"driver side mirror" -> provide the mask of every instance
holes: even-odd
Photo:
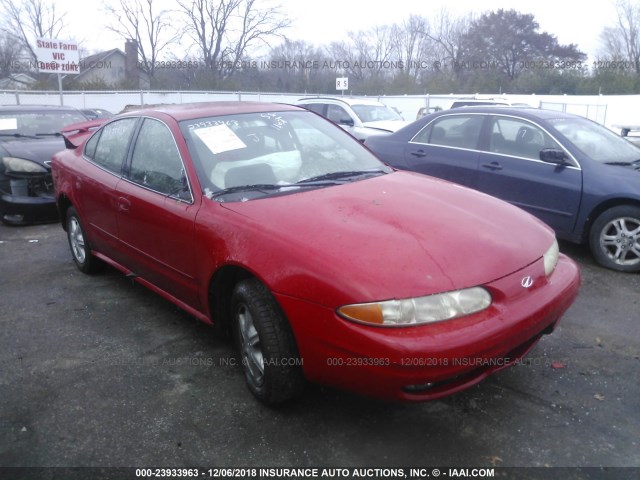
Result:
[[[353,119],[349,118],[345,118],[347,119],[340,119],[339,122],[340,125],[344,125],[352,127],[354,126],[354,122]]]
[[[545,161],[543,162],[559,165],[564,165],[568,164],[568,156],[563,150],[551,148],[545,148],[540,151],[540,160]]]

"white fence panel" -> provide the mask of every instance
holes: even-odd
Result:
[[[605,96],[601,95],[585,96],[553,95],[513,95],[509,94],[483,95],[464,94],[432,95],[368,96],[398,110],[406,120],[413,121],[421,107],[432,107],[448,105],[452,99],[467,97],[505,99],[511,102],[525,103],[535,107],[549,108],[578,114],[590,118],[616,130],[615,125],[640,125],[640,95],[631,95]],[[291,93],[184,91],[90,91],[82,92],[66,91],[62,96],[62,104],[79,108],[102,108],[119,113],[126,105],[133,105],[167,103],[184,103],[218,101],[256,101],[282,103],[294,103],[300,98],[319,95]],[[0,91],[0,105],[61,105],[61,94],[56,91]]]

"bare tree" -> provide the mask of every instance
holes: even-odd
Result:
[[[57,38],[63,30],[65,26],[64,18],[67,13],[61,13],[57,10],[55,0],[0,0],[0,17],[4,20],[0,29],[10,37],[15,43],[32,61],[36,60],[35,48],[36,38]]]
[[[432,23],[432,29],[425,34],[433,41],[433,52],[438,58],[437,60],[442,67],[451,69],[459,80],[463,70],[461,66],[466,46],[466,37],[473,19],[472,15],[460,17],[452,17],[446,9],[443,9]]]
[[[602,48],[604,56],[610,59],[623,60],[629,62],[633,66],[635,73],[640,73],[640,2],[629,0],[618,0],[616,3],[617,19],[616,23],[610,27],[605,27],[601,34]]]
[[[403,69],[405,76],[416,81],[422,71],[429,62],[431,40],[427,35],[430,29],[429,23],[426,18],[415,15],[412,15],[399,25],[394,25],[392,32],[393,38],[394,54],[397,59],[403,63]]]
[[[322,50],[303,40],[293,41],[286,39],[282,43],[270,49],[268,60],[262,70],[263,77],[275,88],[279,90],[303,92],[320,90],[335,82],[334,74],[324,65],[330,61]]]
[[[229,56],[229,49],[224,43],[226,31],[234,13],[242,0],[182,0],[178,2],[187,19],[187,31],[192,37],[194,43],[200,51],[204,63],[207,68],[213,68]]]
[[[136,40],[140,61],[138,67],[149,75],[150,79],[154,79],[160,55],[166,48],[177,41],[178,35],[176,31],[171,25],[169,11],[159,9],[154,0],[118,0],[117,5],[105,4],[105,10],[114,21],[106,27],[126,40]]]
[[[256,4],[257,0],[244,0],[240,7],[239,27],[236,31],[237,39],[235,43],[234,56],[234,62],[241,60],[251,47],[259,43],[268,44],[269,39],[281,35],[282,30],[290,26],[291,22],[284,16],[279,6],[273,6],[261,9],[257,8]]]
[[[191,36],[195,47],[199,50],[206,67],[225,77],[230,75],[239,68],[249,49],[260,43],[267,43],[270,38],[281,35],[282,31],[291,23],[282,13],[279,6],[259,8],[256,0],[179,0],[180,8],[186,18],[187,30]]]
[[[393,28],[388,25],[374,27],[366,31],[348,32],[348,40],[340,42],[332,42],[328,48],[328,52],[332,56],[337,72],[345,74],[358,81],[372,80],[376,81],[392,75],[394,55],[394,45]]]
[[[21,64],[19,54],[19,49],[15,49],[15,41],[7,34],[3,32],[0,32],[0,78],[9,77],[11,74],[21,70]]]

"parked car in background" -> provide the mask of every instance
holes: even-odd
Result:
[[[440,106],[426,107],[421,107],[418,111],[416,118],[417,120],[431,113],[456,108],[479,106],[505,106],[530,107],[530,104],[520,103],[513,103],[506,100],[498,99],[480,99],[473,97],[471,98],[460,98],[445,102],[445,104]]]
[[[86,117],[76,109],[64,107],[48,106],[0,106],[0,217],[3,222],[9,224],[24,224],[36,222],[56,221],[58,217],[54,199],[50,165],[52,154],[65,148],[64,140],[59,132],[68,124],[86,121]]]
[[[248,388],[261,402],[274,403],[290,399],[300,391],[305,379],[387,399],[414,401],[434,399],[466,388],[523,357],[543,335],[552,331],[579,291],[579,273],[575,263],[560,253],[552,230],[537,219],[498,199],[446,182],[413,173],[393,171],[348,134],[318,115],[295,106],[257,103],[225,102],[160,107],[121,114],[94,132],[79,130],[68,136],[69,149],[54,155],[53,169],[57,203],[75,263],[81,271],[91,273],[105,261],[202,320],[231,331],[240,352]]]
[[[409,123],[402,118],[395,110],[379,102],[367,99],[315,97],[300,99],[296,104],[317,113],[337,124],[356,138],[361,141],[372,135],[393,132],[405,126]]]
[[[113,113],[107,110],[98,108],[92,108],[88,109],[82,109],[81,111],[87,118],[91,120],[98,119],[107,119],[113,117],[114,115]]]
[[[468,107],[432,114],[393,134],[368,139],[366,145],[383,160],[396,168],[414,171],[450,180],[501,198],[532,213],[554,228],[559,237],[577,243],[589,243],[593,255],[600,264],[612,269],[631,272],[640,271],[640,149],[603,126],[582,117],[554,111],[529,108]]]

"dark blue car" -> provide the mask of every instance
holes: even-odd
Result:
[[[616,270],[632,272],[640,271],[640,148],[598,124],[582,117],[554,111],[528,108],[473,107],[439,112],[422,118],[392,134],[369,137],[365,144],[383,160],[397,169],[411,170],[456,182],[503,199],[528,211],[555,229],[559,238],[578,243],[589,243],[593,255],[600,264]],[[470,242],[477,232],[469,232]]]
[[[69,107],[55,106],[18,106],[0,106],[0,221],[7,224],[18,225],[40,222],[52,222],[58,219],[50,167],[52,155],[65,148],[65,142],[59,130],[72,123],[86,122],[87,118],[77,110]]]

